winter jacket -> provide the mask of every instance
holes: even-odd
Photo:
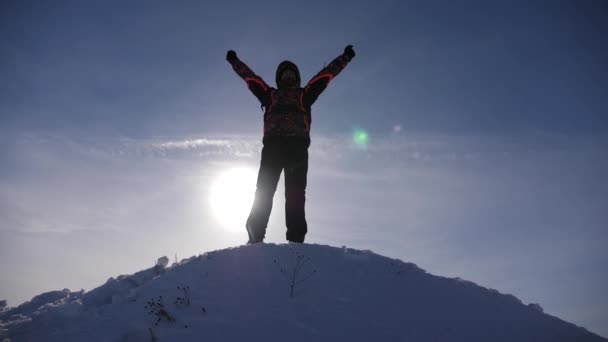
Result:
[[[264,109],[264,141],[276,137],[299,137],[304,139],[308,147],[310,143],[311,107],[318,97],[324,90],[332,79],[341,72],[350,60],[349,56],[342,54],[336,58],[309,81],[303,89],[300,84],[300,75],[296,65],[288,61],[282,62],[277,69],[276,76],[277,88],[271,87],[259,76],[254,73],[247,65],[237,58],[232,64],[233,69],[247,84],[252,93],[257,97]],[[280,74],[287,68],[294,70],[297,78],[297,86],[293,88],[283,87],[279,85]]]

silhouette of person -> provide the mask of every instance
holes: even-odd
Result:
[[[281,61],[276,71],[276,89],[270,86],[237,57],[236,51],[231,50],[227,52],[226,59],[235,71],[246,83],[251,92],[258,98],[264,111],[264,131],[260,167],[258,174],[254,201],[246,225],[250,244],[263,242],[273,202],[273,198],[282,171],[284,170],[285,190],[286,237],[288,241],[303,243],[307,232],[307,223],[305,217],[305,191],[307,183],[308,159],[308,149],[310,145],[311,106],[333,78],[339,74],[355,55],[352,45],[348,45],[342,54],[336,58],[311,79],[303,89],[298,68],[292,61]]]

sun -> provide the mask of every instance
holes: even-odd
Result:
[[[234,232],[245,231],[245,223],[250,211],[254,198],[257,175],[256,171],[250,168],[240,167],[226,170],[220,173],[213,183],[210,190],[209,199],[212,210],[215,217],[222,226],[226,229]]]

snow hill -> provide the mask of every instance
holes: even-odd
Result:
[[[88,292],[63,290],[44,293],[17,307],[0,309],[0,341],[181,341],[418,341],[535,341],[608,341],[581,328],[544,313],[538,304],[525,305],[515,297],[462,280],[431,275],[413,264],[391,259],[366,251],[307,244],[258,244],[210,252],[167,266],[168,259],[160,258],[158,266],[133,274],[111,278],[104,284]]]

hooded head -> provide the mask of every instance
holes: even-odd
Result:
[[[297,66],[293,62],[289,61],[283,61],[278,65],[276,73],[276,83],[278,88],[294,86],[292,87],[300,87],[301,83],[300,74]],[[284,77],[283,76],[284,72],[287,72]]]

